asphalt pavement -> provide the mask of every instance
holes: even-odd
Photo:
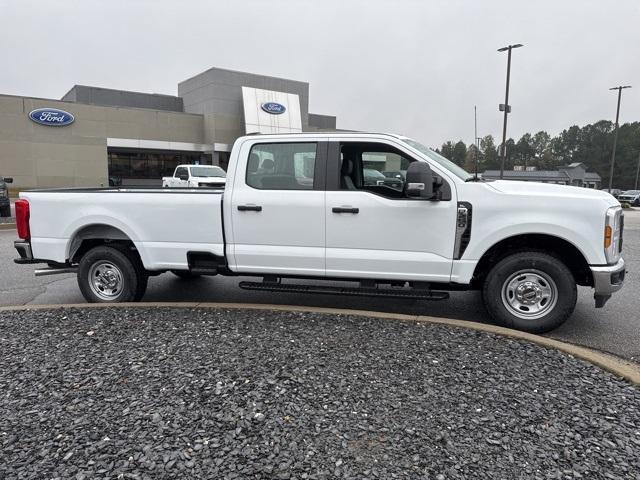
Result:
[[[492,323],[484,309],[478,292],[453,292],[448,300],[431,302],[412,300],[259,292],[241,290],[237,285],[241,278],[235,277],[204,277],[189,281],[179,279],[170,273],[151,278],[144,301],[183,302],[226,302],[280,304],[357,309],[409,314],[418,314]],[[625,211],[625,231],[623,253],[628,269],[625,286],[601,309],[594,309],[593,289],[580,287],[576,309],[573,315],[564,325],[547,335],[568,342],[593,348],[635,361],[640,363],[640,297],[637,293],[639,285],[638,274],[640,267],[640,211]],[[55,304],[84,303],[77,286],[75,276],[71,274],[37,277],[33,276],[33,266],[19,266],[12,262],[16,254],[13,248],[14,231],[0,231],[0,305]]]

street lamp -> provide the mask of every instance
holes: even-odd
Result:
[[[609,90],[618,90],[617,109],[616,113],[615,128],[614,140],[611,161],[609,181],[609,193],[611,193],[615,159],[616,150],[618,134],[619,120],[619,116],[621,97],[621,93],[622,89],[631,88],[631,86],[627,85],[625,86],[619,86],[610,88]]]
[[[512,49],[518,48],[523,46],[521,43],[500,48],[498,52],[508,51],[507,73],[506,82],[505,104],[499,106],[499,111],[504,111],[503,132],[503,136],[501,148],[501,154],[502,158],[501,160],[500,179],[502,179],[503,175],[506,157],[506,141],[507,119],[507,115],[511,112],[511,108],[508,102],[509,92],[510,75],[511,55]]]

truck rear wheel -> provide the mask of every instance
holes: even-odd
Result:
[[[85,299],[91,303],[106,303],[129,302],[138,300],[144,293],[136,266],[131,257],[119,249],[105,246],[98,246],[88,251],[80,260],[77,277],[79,287]],[[146,281],[143,286],[146,288]]]
[[[573,275],[561,260],[551,255],[535,251],[523,251],[505,257],[490,270],[485,280],[482,291],[483,301],[490,315],[504,326],[533,333],[543,333],[555,329],[566,321],[574,310],[577,299],[577,288]]]
[[[11,208],[8,204],[7,206],[1,207],[0,208],[0,217],[10,217],[11,215]]]

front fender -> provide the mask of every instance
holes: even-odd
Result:
[[[514,236],[530,234],[547,235],[559,238],[572,244],[583,256],[588,264],[606,264],[603,246],[594,244],[593,227],[584,230],[571,228],[559,224],[539,223],[519,223],[511,225],[499,227],[495,224],[494,229],[485,228],[478,232],[472,231],[472,239],[461,260],[467,260],[478,261],[491,247],[504,240]],[[603,226],[599,231],[603,231]]]

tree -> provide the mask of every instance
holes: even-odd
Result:
[[[483,163],[483,170],[500,169],[500,162],[494,140],[490,134],[481,139],[480,144],[481,149],[482,153]]]
[[[478,163],[478,172],[481,173],[481,166],[480,168],[481,160],[481,154],[478,148],[474,144],[470,144],[467,150],[466,156],[463,168],[468,172],[473,174],[475,172],[475,168],[476,156]]]
[[[450,159],[455,163],[460,166],[464,165],[467,153],[467,148],[464,142],[458,141],[455,145],[453,151],[453,158]]]
[[[448,141],[442,145],[439,153],[446,158],[453,161],[454,155],[454,144],[450,141]]]
[[[517,149],[517,158],[514,159],[515,163],[524,167],[531,166],[533,162],[535,155],[535,150],[533,144],[533,140],[531,134],[527,133],[520,138],[516,145]]]

